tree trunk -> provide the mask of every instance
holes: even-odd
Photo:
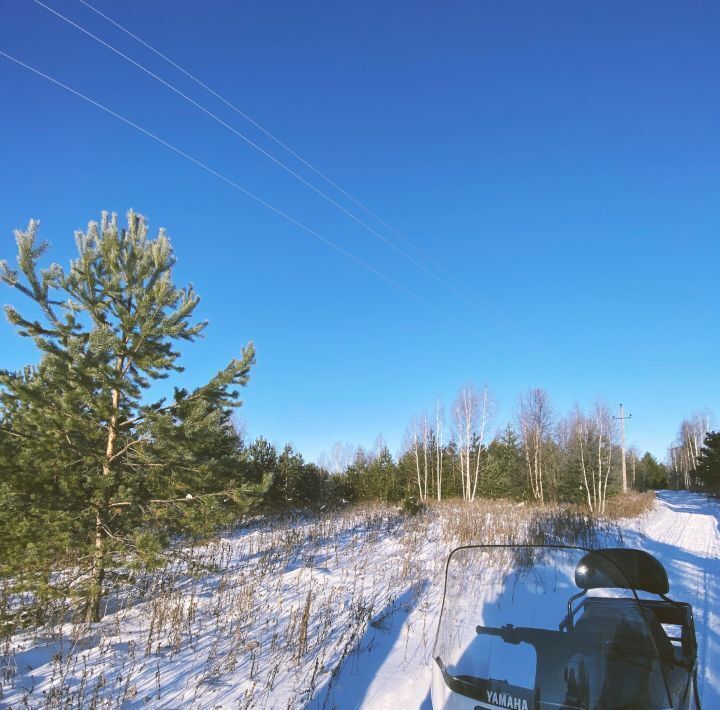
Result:
[[[583,439],[584,433],[581,427],[578,436],[581,458],[581,467],[585,489],[586,490],[588,506],[591,513],[594,511],[593,501],[591,498],[590,489],[587,474],[585,463]]]
[[[436,405],[436,453],[437,459],[436,464],[437,486],[437,500],[440,501],[442,497],[442,468],[443,464],[442,433],[442,427],[440,419],[439,401]]]
[[[419,498],[421,502],[424,501],[423,494],[421,479],[420,464],[420,460],[418,446],[418,437],[416,432],[414,436],[414,442],[413,455],[416,464],[417,482],[419,494]]]
[[[471,499],[475,499],[480,474],[481,462],[481,455],[484,442],[484,438],[487,415],[487,386],[483,390],[483,399],[481,421],[480,434],[476,458],[476,462],[474,476],[474,481]]]
[[[100,608],[102,593],[102,589],[105,573],[105,561],[103,517],[99,508],[96,512],[95,539],[95,550],[93,557],[91,577],[86,606],[85,621],[89,623],[93,623],[100,620]]]
[[[100,621],[100,610],[102,594],[102,587],[105,575],[106,559],[105,544],[109,502],[107,491],[103,495],[103,502],[99,504],[96,509],[95,540],[95,550],[93,555],[91,579],[87,601],[85,620],[90,623]],[[120,393],[118,389],[111,390],[112,414],[109,421],[105,457],[102,468],[103,478],[111,476],[111,470],[117,436],[117,430]],[[116,369],[118,373],[122,370],[122,359],[118,358]]]
[[[427,500],[428,494],[428,431],[427,422],[425,420],[423,426],[423,464],[424,482],[423,501]]]

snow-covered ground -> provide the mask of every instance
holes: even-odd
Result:
[[[665,491],[658,493],[658,505],[655,512],[639,523],[631,525],[625,536],[625,544],[646,550],[659,559],[666,568],[670,582],[670,596],[678,600],[690,602],[693,606],[699,650],[699,674],[698,683],[704,708],[720,708],[720,503],[710,500],[699,494]]]
[[[720,708],[720,503],[709,500],[703,495],[679,491],[658,492],[656,509],[640,519],[624,521],[621,526],[623,545],[643,549],[657,557],[666,568],[670,581],[670,597],[693,604],[699,651],[699,686],[703,708]],[[336,683],[332,703],[339,708],[364,708],[396,710],[400,708],[431,708],[430,695],[431,667],[415,614],[398,614],[393,625],[384,630],[369,629],[361,645],[364,651],[359,653],[352,663],[345,665]],[[423,601],[433,612],[422,617],[425,624],[430,617],[435,627],[441,592],[440,581],[436,582]]]
[[[387,509],[366,510],[283,524],[260,523],[187,554],[185,563],[137,581],[134,587],[108,599],[108,612],[100,624],[59,627],[16,635],[7,648],[0,648],[0,707],[143,707],[370,708],[430,708],[430,660],[441,599],[445,556],[454,544],[472,542],[523,542],[544,528],[553,540],[572,525],[563,517],[548,522],[544,515],[513,504],[481,503],[472,509],[449,505],[410,519]],[[700,495],[682,492],[661,492],[655,510],[641,518],[594,531],[603,541],[640,547],[657,556],[668,569],[672,597],[694,604],[700,652],[700,689],[705,708],[720,708],[720,512],[719,506]]]

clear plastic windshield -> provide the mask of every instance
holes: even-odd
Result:
[[[434,653],[433,708],[515,708],[519,710],[632,708],[658,710],[672,706],[656,642],[652,614],[630,589],[615,588],[580,589],[576,583],[577,568],[582,573],[588,551],[574,548],[492,547],[464,547],[453,552],[448,562],[445,595]]]

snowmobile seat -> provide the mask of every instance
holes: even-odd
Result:
[[[670,589],[666,571],[660,562],[650,554],[641,550],[622,548],[610,548],[597,551],[588,552],[580,561],[575,570],[575,584],[584,591],[599,588],[617,588],[639,590],[662,596],[666,595]]]

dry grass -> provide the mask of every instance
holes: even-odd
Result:
[[[606,517],[611,520],[619,520],[638,517],[642,516],[650,512],[654,509],[656,500],[654,491],[643,492],[629,491],[627,494],[613,496],[607,500],[606,509]]]
[[[561,504],[536,505],[502,500],[479,499],[471,503],[448,502],[434,505],[442,524],[444,538],[457,545],[478,544],[573,544],[590,547],[598,545],[608,534],[617,534],[617,530],[608,519],[593,517],[587,511],[576,506]]]
[[[445,502],[432,505],[416,515],[407,516],[394,507],[374,506],[303,518],[259,521],[199,548],[183,548],[176,562],[161,570],[138,575],[106,596],[107,617],[98,625],[70,624],[58,621],[70,607],[55,609],[54,622],[16,634],[0,645],[0,705],[9,700],[13,707],[120,707],[130,703],[190,707],[298,707],[329,694],[342,666],[358,649],[368,626],[382,629],[397,612],[412,613],[413,628],[421,629],[422,663],[430,655],[436,620],[436,597],[447,553],[457,545],[475,543],[573,543],[590,546],[619,538],[619,529],[611,521],[594,519],[572,506],[533,506],[504,501],[480,500],[472,504]],[[649,509],[652,498],[644,495],[620,513],[617,518]],[[26,666],[38,669],[33,682]]]

